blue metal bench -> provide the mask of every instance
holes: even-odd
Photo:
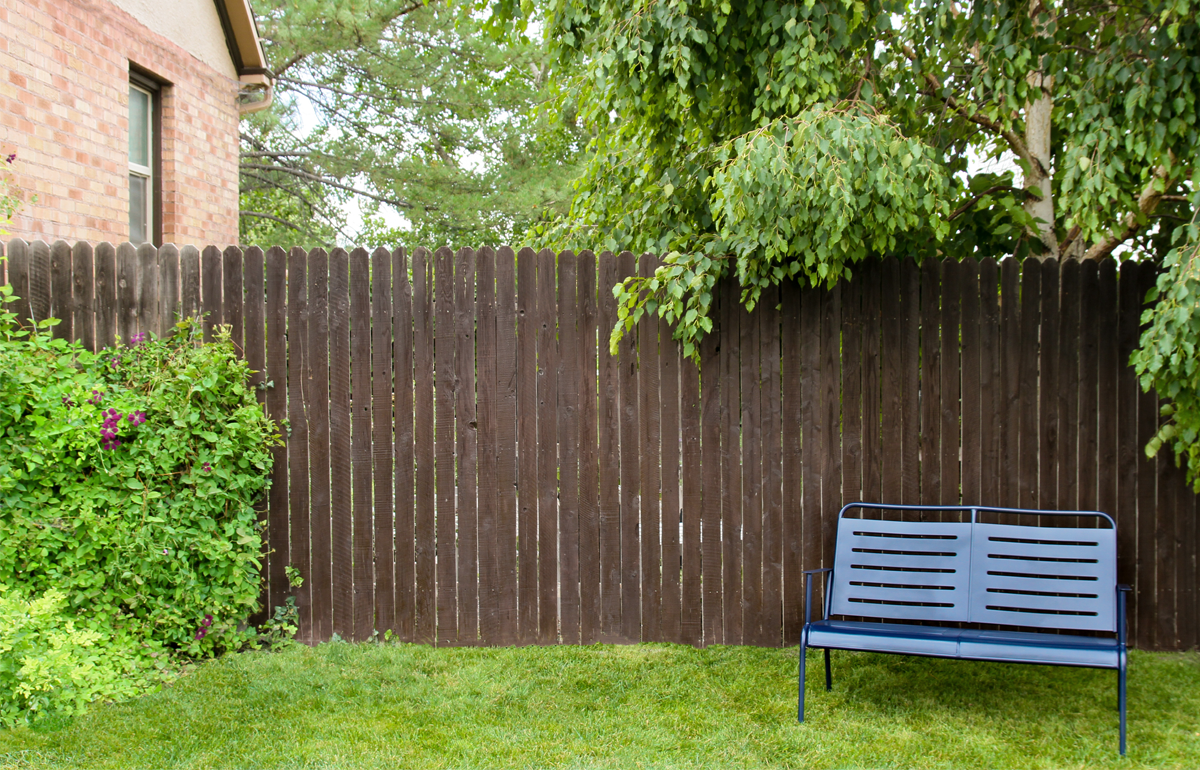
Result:
[[[825,649],[826,690],[831,690],[830,649],[840,649],[960,659],[1115,669],[1118,673],[1120,754],[1126,752],[1126,684],[1125,595],[1130,587],[1116,584],[1116,533],[1113,518],[1098,512],[1037,511],[981,507],[912,506],[852,503],[839,512],[833,567],[806,571],[806,619],[800,645],[798,721],[804,722],[805,653],[808,647]],[[919,511],[943,521],[899,521],[862,518],[873,511]],[[825,595],[823,618],[811,620],[812,577],[824,573]],[[968,625],[1013,626],[1059,632],[1081,631],[1113,633],[1115,637],[1008,630],[988,630]],[[1078,517],[1082,527],[1064,519],[1054,522],[1065,526],[1038,526],[1038,517]],[[994,523],[997,513],[1018,524]],[[837,617],[872,618],[876,621],[848,620]]]

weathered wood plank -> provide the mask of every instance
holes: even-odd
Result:
[[[554,644],[558,639],[558,504],[557,419],[559,350],[557,342],[555,252],[544,248],[537,255],[538,288],[537,303],[537,399],[538,411],[537,454],[538,504],[538,568],[539,572],[538,615],[538,642],[544,644]]]
[[[577,265],[581,367],[580,403],[579,518],[580,636],[581,644],[594,644],[600,639],[601,597],[599,475],[599,462],[597,428],[597,372],[598,334],[608,330],[598,329],[597,282],[597,262],[593,252],[585,250],[579,256]]]
[[[157,335],[160,327],[159,314],[160,310],[159,263],[159,250],[151,243],[144,243],[137,248],[138,268],[139,272],[137,298],[137,310],[138,332],[148,335],[152,333]],[[238,353],[243,355],[244,343],[242,336],[241,303],[241,250],[231,246],[237,253],[237,309],[238,313],[237,326],[231,338]]]
[[[29,245],[29,302],[31,318],[36,324],[52,317],[52,274],[50,248],[48,244],[41,240],[34,240]]]
[[[863,314],[862,363],[861,367],[863,406],[862,448],[863,454],[863,483],[862,500],[869,502],[881,502],[882,445],[881,440],[881,367],[880,340],[882,321],[882,265],[877,262],[868,262],[858,273],[863,282]]]
[[[1040,507],[1038,477],[1040,464],[1039,455],[1039,356],[1033,354],[1038,349],[1041,326],[1041,268],[1039,262],[1028,260],[1022,264],[1020,323],[1021,330],[1019,386],[1019,408],[1018,493],[1019,507],[1034,509]]]
[[[1122,542],[1128,533],[1123,529],[1117,491],[1121,470],[1118,459],[1118,426],[1121,416],[1118,411],[1118,378],[1122,363],[1119,357],[1119,317],[1116,262],[1107,258],[1099,265],[1097,297],[1093,309],[1097,345],[1097,453],[1094,473],[1097,478],[1096,504],[1098,509],[1114,517],[1118,524],[1118,581],[1130,585],[1133,577],[1126,573],[1122,560],[1127,556]]]
[[[942,269],[941,378],[940,388],[941,414],[940,440],[941,444],[940,472],[941,476],[941,505],[958,505],[961,499],[961,474],[960,457],[961,443],[960,422],[962,364],[960,342],[961,305],[962,301],[962,264],[952,260],[945,260]]]
[[[116,291],[117,305],[116,330],[120,345],[127,345],[138,330],[138,297],[139,269],[137,248],[127,242],[118,245],[116,255]],[[216,251],[217,264],[216,273],[219,280],[221,274],[219,262],[220,252]],[[36,270],[31,275],[31,292],[35,283]],[[218,284],[216,295],[219,307],[220,289]],[[209,269],[206,261],[205,270]]]
[[[201,256],[201,306],[204,317],[203,321],[204,341],[211,342],[215,337],[216,326],[222,323],[223,316],[222,299],[222,267],[223,259],[221,251],[217,246],[205,246]],[[125,340],[123,321],[119,320],[117,330]],[[118,276],[118,294],[122,290],[120,274]],[[120,272],[120,258],[122,245],[118,250],[118,268]]]
[[[10,305],[16,317],[16,324],[22,328],[31,328],[30,294],[30,259],[29,246],[23,239],[13,239],[9,242],[6,262],[8,283],[12,289],[12,296],[17,299]],[[109,248],[105,251],[111,251],[111,246],[107,244],[100,244]],[[99,347],[107,347],[105,343]]]
[[[800,327],[801,395],[800,418],[802,449],[802,490],[802,515],[801,534],[803,543],[801,569],[808,570],[821,568],[822,514],[821,485],[825,465],[822,454],[824,447],[821,417],[821,395],[822,369],[821,348],[822,292],[806,284],[801,290],[800,305]],[[814,580],[813,605],[821,607],[823,584]],[[892,282],[891,286],[894,290],[898,282]],[[801,617],[805,613],[802,602]]]
[[[243,306],[243,255],[241,249],[236,246],[227,246],[222,254],[222,277],[223,281],[222,298],[222,323],[231,326],[231,339],[238,350],[242,350],[244,333]],[[147,302],[138,304],[142,307],[151,308],[154,304],[147,299]],[[141,318],[143,331],[147,329],[147,319]],[[142,249],[153,248],[147,244],[139,249],[140,254]],[[146,291],[144,286],[140,294],[145,297]],[[147,277],[143,271],[143,281]]]
[[[311,575],[306,576],[306,582],[311,582],[310,597],[312,604],[312,631],[314,640],[326,640],[333,634],[333,570],[330,456],[329,281],[329,260],[326,250],[317,248],[309,252],[307,260],[308,280],[308,307],[307,376],[310,389],[308,399],[308,441],[310,497],[310,553]]]
[[[820,450],[824,465],[822,472],[821,539],[821,566],[831,565],[836,533],[837,514],[842,506],[841,489],[840,403],[841,377],[841,304],[842,284],[837,284],[823,293],[821,327],[821,367],[819,420]],[[902,266],[905,314],[904,342],[908,353],[903,357],[915,379],[916,365],[916,350],[915,314],[916,294],[915,272]],[[914,471],[916,455],[916,422],[904,435],[907,463],[907,450],[911,449]],[[911,395],[915,397],[916,387],[906,375],[905,388],[911,387]],[[905,409],[904,420],[915,417],[916,410]],[[910,487],[906,494],[913,494]]]
[[[636,337],[634,333],[627,333],[621,341],[618,354],[620,370],[620,509],[621,571],[621,636],[632,643],[641,639],[641,574],[640,570],[638,529],[640,518],[639,496],[640,492],[639,400]],[[636,272],[636,260],[631,252],[622,252],[617,259],[616,283]]]
[[[409,258],[403,246],[392,251],[392,319],[394,386],[394,471],[395,493],[394,598],[395,604],[394,627],[398,640],[408,642],[415,640],[416,582],[415,470],[414,441],[414,412],[413,289],[409,279]]]
[[[980,499],[988,505],[1000,505],[1000,430],[1001,348],[999,302],[999,270],[996,261],[989,257],[979,263],[979,275],[981,308],[979,345],[981,353],[980,372]]]
[[[1155,392],[1145,393],[1138,388],[1134,393],[1136,399],[1137,431],[1133,442],[1137,458],[1137,501],[1138,563],[1135,587],[1136,596],[1137,634],[1135,645],[1142,649],[1158,649],[1160,644],[1158,637],[1157,610],[1160,599],[1157,568],[1158,562],[1157,482],[1156,461],[1146,457],[1143,448],[1156,432],[1159,421],[1159,401]],[[1155,281],[1153,266],[1146,263],[1137,263],[1137,269],[1133,274],[1135,287],[1135,317],[1139,320],[1146,306],[1144,299]],[[1136,338],[1140,338],[1145,325],[1139,325]]]
[[[740,332],[742,311],[739,288],[734,280],[727,280],[719,287],[723,294],[720,309],[721,314],[722,404],[721,418],[722,498],[722,517],[721,524],[722,548],[723,644],[743,644],[742,611],[742,564],[741,560],[742,504],[740,409],[741,398],[740,383]]]
[[[310,393],[307,350],[308,334],[307,254],[302,248],[293,247],[288,254],[287,277],[287,377],[289,433],[288,441],[289,487],[289,566],[299,570],[304,580],[301,586],[288,591],[295,597],[299,618],[297,635],[302,639],[313,639],[311,591],[312,563],[310,545],[310,474],[308,432],[308,413]],[[237,268],[240,276],[241,260],[233,261],[227,248],[224,261],[226,297],[235,289],[240,292],[240,280],[235,285],[229,274]],[[227,310],[235,303],[225,303]]]
[[[499,387],[497,436],[498,523],[498,535],[496,543],[500,589],[498,601],[498,644],[511,645],[517,640],[517,465],[517,368],[518,364],[516,331],[517,317],[515,298],[516,256],[510,248],[502,247],[496,257],[496,332],[497,346],[496,369]]]
[[[287,416],[286,285],[286,253],[276,246],[266,253],[266,300],[267,380],[272,383],[266,394],[267,416],[280,424]],[[285,569],[290,562],[288,526],[289,502],[286,432],[280,428],[280,432],[285,438],[285,445],[272,448],[271,485],[268,498],[268,578],[269,594],[266,607],[269,614],[285,603],[287,581]],[[185,264],[191,261],[185,253]]]
[[[81,343],[85,349],[95,352],[95,300],[93,247],[87,241],[79,241],[74,246],[72,252],[72,295],[73,314],[72,337]],[[173,256],[173,262],[168,258],[163,265],[174,264],[174,279],[178,281],[178,252],[171,247]],[[177,290],[174,296],[177,300],[178,295]]]
[[[579,564],[579,427],[581,364],[578,318],[579,310],[577,257],[572,251],[565,251],[558,256],[557,297],[557,314],[559,329],[557,427],[559,451],[559,587],[560,616],[559,629],[563,644],[578,644],[580,623]]]
[[[762,617],[759,644],[776,647],[782,644],[783,590],[783,524],[784,508],[782,466],[782,409],[780,347],[780,292],[777,286],[765,290],[757,310],[761,356],[760,381],[759,385],[762,412],[763,440],[763,570]],[[847,445],[850,457],[843,462],[852,465],[857,462],[857,433]],[[857,352],[857,325],[847,335],[854,338],[852,355]],[[849,420],[851,434],[857,430],[856,420]],[[857,392],[847,395],[847,401],[857,399]],[[851,324],[857,324],[859,316],[855,313]]]
[[[1116,374],[1117,402],[1117,444],[1115,469],[1117,502],[1115,514],[1118,533],[1118,580],[1134,587],[1128,612],[1131,643],[1140,643],[1141,637],[1139,628],[1142,580],[1138,542],[1138,484],[1142,446],[1137,444],[1139,387],[1134,369],[1128,365],[1129,357],[1138,345],[1141,299],[1138,295],[1137,262],[1125,261],[1121,265],[1118,285]]]
[[[200,260],[200,253],[195,246],[185,245],[180,250],[181,319],[197,319],[202,327]],[[97,320],[97,345],[101,346],[100,327],[100,319],[98,315]],[[97,247],[97,258],[100,253],[100,247]],[[99,271],[99,261],[96,268]]]
[[[1022,502],[1019,483],[1021,414],[1022,332],[1020,282],[1020,264],[1011,256],[1001,262],[1000,334],[1001,338],[1001,379],[998,409],[1000,415],[999,500],[1002,507],[1019,507]]]
[[[900,358],[902,391],[902,462],[901,501],[907,504],[920,503],[919,436],[920,419],[919,406],[919,271],[914,259],[906,258],[901,261],[900,310],[902,348]],[[830,506],[827,499],[825,507],[826,519],[825,554],[832,554],[836,512],[842,506]],[[837,421],[830,423],[835,430],[830,436],[836,436]],[[832,359],[837,366],[840,358],[835,352]],[[831,344],[837,344],[837,338],[831,338]],[[841,325],[838,319],[835,330]],[[835,445],[831,451],[838,452]]]
[[[372,472],[373,447],[371,421],[371,340],[370,258],[366,249],[358,247],[349,254],[351,403],[351,447],[353,526],[352,538],[354,597],[352,640],[367,641],[374,631],[374,538]]]
[[[498,529],[498,515],[500,492],[497,481],[497,401],[498,397],[495,253],[489,246],[476,252],[475,261],[477,326],[475,343],[478,364],[477,397],[478,509],[477,513],[479,596],[479,635],[481,644],[496,645],[500,635],[498,625],[499,593],[501,589],[498,548],[500,536]]]
[[[1099,345],[1098,333],[1101,325],[1099,306],[1101,302],[1098,265],[1094,260],[1087,260],[1081,266],[1080,315],[1079,342],[1081,349],[1078,374],[1077,435],[1077,503],[1079,510],[1097,510],[1098,458],[1098,393],[1100,374],[1098,365]]]
[[[434,351],[436,360],[435,381],[436,522],[437,644],[454,644],[457,640],[457,564],[456,539],[454,406],[454,356],[455,348],[453,287],[454,273],[453,252],[443,245],[434,254],[434,304],[436,319],[434,330]]]
[[[900,303],[900,264],[895,258],[884,259],[882,273],[882,324],[881,347],[882,368],[881,385],[882,463],[882,502],[891,503],[902,499],[903,481],[903,454],[899,450],[903,444],[903,382],[902,361],[903,331]],[[943,372],[950,368],[943,350]],[[943,467],[943,490],[945,494],[947,482]],[[901,518],[885,512],[884,518]],[[948,397],[943,386],[943,404]],[[947,439],[946,430],[942,434],[943,444]]]
[[[173,335],[175,324],[179,318],[180,309],[179,278],[179,250],[172,244],[166,244],[159,250],[159,266],[158,328],[154,330],[159,339]],[[250,274],[251,268],[247,261],[245,269],[247,327],[250,323],[249,312],[249,304],[257,300],[261,306],[265,298],[263,286],[263,269],[262,250],[256,246],[251,249],[258,249],[256,277]],[[254,330],[247,328],[246,334],[247,341],[255,333],[260,343],[264,336],[264,329]],[[257,288],[259,295],[256,300],[250,288],[252,282]],[[264,322],[263,310],[260,306],[258,320]],[[247,249],[245,259],[250,260],[250,249]]]
[[[741,495],[741,561],[740,578],[742,594],[740,605],[743,638],[740,643],[760,645],[762,609],[762,521],[763,514],[762,416],[760,382],[761,356],[758,311],[749,313],[744,304],[738,303],[739,336],[737,343],[740,356],[736,373],[741,395],[739,420],[742,430]]]
[[[1057,409],[1059,417],[1059,449],[1057,507],[1061,510],[1078,510],[1079,390],[1081,384],[1079,370],[1082,352],[1080,343],[1081,277],[1079,261],[1067,258],[1061,265],[1060,300],[1060,339],[1058,368],[1059,380]],[[1072,518],[1069,523],[1077,525],[1078,521]]]
[[[658,322],[651,316],[644,316],[637,326],[638,361],[639,427],[638,443],[641,449],[639,476],[641,485],[639,538],[641,549],[641,641],[661,641],[660,484],[661,459],[660,450],[660,403]],[[647,279],[654,275],[656,260],[650,254],[642,254],[639,261],[639,275]]]
[[[522,248],[517,255],[517,422],[519,508],[518,513],[519,581],[519,606],[518,641],[526,645],[537,640],[539,624],[538,617],[538,465],[537,385],[538,283],[536,254],[531,248]]]
[[[784,429],[782,433],[782,484],[783,506],[782,533],[782,576],[783,644],[789,646],[798,643],[802,624],[804,538],[803,533],[804,512],[802,492],[803,471],[802,436],[796,426],[802,426],[803,410],[802,378],[805,371],[802,365],[801,287],[790,279],[781,285],[781,369],[782,385],[781,418]],[[706,480],[710,475],[706,464],[704,470]]]
[[[721,573],[722,543],[720,534],[723,490],[720,417],[721,413],[721,350],[724,331],[719,325],[723,315],[721,308],[724,298],[718,290],[713,292],[714,306],[709,310],[717,324],[712,331],[702,338],[700,348],[701,446],[703,474],[701,528],[702,632],[703,645],[719,644],[723,637],[723,604]]]
[[[463,248],[454,255],[454,355],[455,451],[458,472],[456,489],[458,554],[458,643],[464,645],[478,644],[478,439],[476,401],[475,309],[476,255],[472,250]]]
[[[928,259],[921,266],[921,439],[921,498],[925,504],[941,504],[941,448],[940,443],[941,421],[941,311],[940,304],[942,292],[941,280],[942,260]]]
[[[372,347],[371,414],[372,431],[374,544],[375,554],[374,615],[373,630],[382,635],[389,631],[395,633],[394,564],[393,445],[394,403],[399,384],[393,382],[392,275],[392,255],[386,248],[378,247],[371,254]]]
[[[680,347],[672,338],[672,327],[663,319],[659,319],[658,328],[659,341],[658,362],[661,412],[661,506],[662,528],[661,549],[662,557],[661,636],[665,642],[683,643],[681,623],[681,596],[682,520],[680,500],[680,457],[681,453],[680,432]]]
[[[599,450],[600,601],[601,605],[600,641],[617,641],[620,637],[622,626],[622,606],[621,589],[622,571],[621,550],[622,544],[619,488],[620,480],[620,358],[609,353],[608,334],[616,323],[616,301],[610,289],[617,284],[617,257],[607,250],[599,256],[600,279],[598,289],[599,309],[599,387],[598,443]]]
[[[116,344],[116,333],[117,304],[116,297],[116,253],[114,247],[107,243],[99,243],[95,250],[95,347],[97,351]],[[189,291],[194,291],[198,304],[199,292],[199,253],[193,248],[189,252],[181,255],[184,265],[191,269],[189,276],[185,271],[184,280],[190,279],[188,286]],[[197,317],[197,310],[188,317]],[[13,266],[10,261],[10,280]]]
[[[247,301],[245,306],[246,317],[245,357],[250,370],[249,385],[253,388],[258,404],[265,408],[267,393],[266,387],[265,312],[264,254],[261,248],[251,246],[245,255]],[[178,285],[178,250],[171,244],[165,244],[160,253],[160,287],[164,288],[160,311],[161,326],[159,334],[164,337],[171,332],[177,311]],[[267,533],[267,499],[260,498],[255,505],[260,531]],[[267,543],[263,543],[264,557],[260,564],[260,583],[265,589],[268,577]],[[266,619],[268,606],[264,600],[250,622],[260,622]],[[311,581],[311,575],[304,575],[306,582]]]
[[[709,470],[703,463],[701,439],[701,390],[699,363],[684,357],[680,366],[682,461],[684,471],[682,475],[681,612],[681,642],[695,646],[702,644],[704,637],[704,624],[701,573],[702,558],[701,541],[701,523],[704,501],[704,486]]]
[[[351,411],[351,334],[349,268],[349,256],[344,249],[336,248],[329,255],[329,409],[331,496],[331,544],[333,632],[345,639],[353,639],[355,634],[354,615],[353,526],[354,522],[352,470],[352,431],[353,417]]]
[[[74,312],[72,288],[72,251],[70,246],[65,240],[57,240],[49,247],[50,292],[51,296],[50,309],[51,317],[57,318],[61,322],[52,328],[52,336],[56,339],[74,340],[73,330]]]
[[[1038,411],[1040,472],[1038,478],[1038,507],[1045,510],[1053,509],[1057,502],[1057,474],[1060,457],[1060,423],[1058,405],[1061,313],[1059,301],[1060,265],[1055,259],[1041,263],[1041,344],[1039,350],[1039,402]],[[1059,522],[1050,522],[1052,527]]]
[[[961,491],[963,504],[988,504],[981,496],[981,436],[980,432],[981,412],[980,398],[981,394],[980,378],[983,354],[980,348],[980,320],[981,308],[979,278],[979,262],[970,259],[963,262],[960,270],[962,307],[961,318],[962,369],[961,382]]]

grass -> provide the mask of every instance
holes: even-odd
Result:
[[[274,653],[234,654],[206,664],[160,692],[123,704],[102,706],[70,722],[0,732],[0,768],[527,768],[740,767],[805,768],[1200,768],[1200,654],[1131,653],[1128,759],[1118,758],[1114,672],[834,652],[834,692],[824,693],[819,652],[811,653],[806,725],[795,723],[795,651],[738,647],[698,649],[668,645],[470,649],[335,643]]]

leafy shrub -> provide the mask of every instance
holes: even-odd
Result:
[[[183,321],[169,340],[149,340],[138,334],[128,345],[92,354],[75,344],[49,338],[47,322],[35,333],[17,328],[13,313],[0,311],[0,586],[44,599],[61,594],[80,647],[123,639],[139,640],[141,650],[166,649],[173,656],[194,657],[240,646],[254,635],[244,621],[257,608],[261,539],[253,503],[269,484],[270,450],[279,438],[247,384],[248,366],[237,357],[226,330],[214,344],[198,344],[196,324]],[[80,635],[82,627],[102,634],[99,641]],[[6,300],[12,290],[0,287]]]
[[[69,715],[79,713],[95,698],[114,699],[131,695],[156,672],[144,660],[135,640],[128,636],[119,637],[81,626],[67,609],[66,594],[52,589],[39,598],[29,600],[14,592],[0,587],[0,725],[9,726],[23,722],[31,722],[52,714]]]

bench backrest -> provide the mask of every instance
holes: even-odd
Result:
[[[893,506],[874,504],[852,504],[844,507],[839,517],[829,610],[832,614],[915,621],[964,622],[1075,630],[1116,631],[1116,540],[1113,519],[1099,512],[1069,512],[1086,526],[1037,526],[1034,516],[1059,518],[1056,523],[1068,524],[1060,512],[986,508]],[[967,514],[966,521],[901,521],[853,518],[845,515],[855,509],[914,510]],[[995,524],[978,521],[980,512],[1016,513],[1023,524]]]

